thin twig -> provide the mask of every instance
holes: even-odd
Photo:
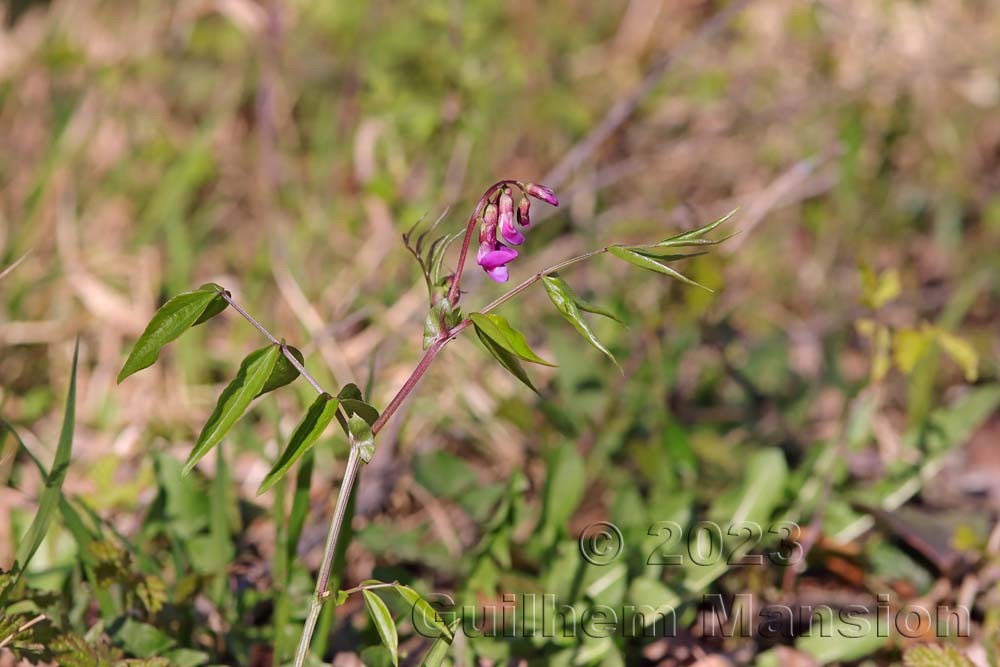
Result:
[[[0,640],[0,650],[12,642],[15,638],[35,625],[47,619],[46,614],[39,614],[39,615],[28,621],[23,624],[11,634],[2,640]]]
[[[328,586],[334,558],[348,503],[361,463],[359,447],[354,443],[352,437],[352,444],[343,479],[340,486],[337,502],[328,533],[314,595],[309,610],[296,652],[294,663],[295,667],[302,667],[308,654],[314,631],[325,601],[329,597]]]

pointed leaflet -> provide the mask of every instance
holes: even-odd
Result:
[[[485,335],[506,351],[523,360],[547,366],[555,366],[534,353],[528,345],[523,334],[512,327],[508,321],[500,315],[494,314],[472,313],[470,317],[478,333]]]
[[[539,393],[532,383],[523,367],[515,356],[495,342],[488,336],[477,326],[475,328],[476,333],[483,345],[500,364],[519,380],[535,392]]]
[[[550,274],[542,278],[545,289],[550,299],[560,313],[590,344],[607,356],[618,366],[617,361],[613,355],[598,339],[581,315],[577,298],[568,284],[555,274]]]
[[[394,582],[393,587],[400,596],[410,604],[412,613],[411,618],[415,628],[422,634],[428,625],[432,626],[445,638],[450,642],[453,637],[453,633],[437,611],[426,600],[410,587]],[[418,616],[423,623],[417,622]]]
[[[259,396],[279,388],[288,384],[295,380],[299,375],[298,369],[286,358],[283,352],[278,358],[270,375],[258,395]],[[286,346],[290,354],[302,365],[304,361],[303,354],[296,348],[290,346]]]
[[[668,246],[698,245],[705,244],[713,244],[722,242],[724,239],[713,241],[699,238],[705,234],[713,230],[723,224],[735,215],[739,208],[737,208],[718,219],[701,227],[675,235],[655,245],[663,247]]]
[[[398,637],[395,625],[388,609],[383,601],[373,592],[367,589],[362,591],[367,610],[374,623],[382,642],[389,651],[394,665],[398,665]]]
[[[259,487],[257,494],[262,494],[270,488],[287,473],[293,464],[310,449],[332,420],[339,403],[337,399],[328,394],[324,393],[317,397],[295,429],[289,443]]]
[[[421,667],[439,667],[443,664],[452,643],[452,639],[450,635],[441,635],[434,642],[421,663]],[[457,627],[457,620],[452,627]]]
[[[54,513],[58,507],[62,497],[61,488],[67,472],[71,454],[75,420],[76,384],[79,341],[77,339],[71,369],[70,382],[65,405],[64,418],[53,462],[45,479],[45,486],[40,496],[38,509],[27,532],[19,543],[15,558],[19,573],[24,571],[46,535]]]
[[[276,345],[269,345],[248,355],[242,362],[236,377],[226,388],[220,396],[215,409],[204,427],[184,467],[184,474],[188,473],[205,454],[218,444],[237,420],[241,417],[255,397],[260,393],[271,374],[281,353],[280,348]]]
[[[641,254],[630,248],[621,246],[611,246],[607,250],[613,255],[636,266],[672,277],[683,282],[706,290],[711,292],[714,291],[690,279],[671,268],[653,258]]]
[[[137,341],[130,354],[117,379],[118,384],[132,374],[150,366],[157,360],[162,347],[174,340],[189,328],[224,310],[227,304],[221,293],[224,289],[212,282],[201,286],[198,290],[177,295],[166,302],[155,314]]]
[[[600,305],[591,303],[577,296],[576,297],[576,304],[580,310],[581,310],[606,317],[626,326],[624,321],[610,309]]]

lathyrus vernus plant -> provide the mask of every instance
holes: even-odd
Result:
[[[428,290],[430,304],[424,331],[424,354],[394,397],[380,412],[367,402],[356,385],[347,385],[336,392],[326,391],[306,369],[301,352],[275,337],[236,302],[228,291],[216,284],[206,284],[195,291],[175,296],[159,309],[134,346],[118,378],[119,382],[156,362],[160,349],[186,331],[231,307],[261,332],[269,344],[250,353],[221,395],[183,467],[187,473],[220,442],[257,397],[286,385],[301,375],[318,393],[259,489],[266,492],[307,453],[334,418],[350,441],[350,451],[312,596],[293,664],[304,665],[323,605],[332,597],[342,604],[350,594],[361,593],[380,638],[396,663],[398,641],[396,627],[387,607],[375,591],[391,589],[416,608],[440,634],[425,658],[424,664],[438,664],[445,657],[454,632],[415,591],[403,584],[371,581],[331,596],[329,582],[348,503],[361,464],[370,461],[375,452],[375,438],[410,395],[444,346],[471,327],[486,350],[515,377],[535,390],[522,363],[548,364],[528,346],[525,336],[495,310],[540,281],[556,309],[589,343],[614,360],[609,350],[599,341],[582,313],[613,317],[609,311],[580,299],[557,272],[584,260],[606,253],[632,264],[700,287],[668,264],[700,253],[678,254],[676,249],[708,246],[724,241],[704,237],[732,215],[658,242],[641,245],[608,245],[563,261],[530,276],[497,299],[467,315],[460,308],[462,276],[477,228],[476,262],[492,280],[502,283],[509,281],[508,265],[519,256],[514,246],[522,246],[530,221],[532,198],[558,207],[558,199],[549,187],[506,179],[487,188],[469,218],[464,231],[427,241],[442,219],[425,230],[411,229],[402,239],[420,265]],[[454,271],[443,270],[447,250],[461,235],[463,240]]]

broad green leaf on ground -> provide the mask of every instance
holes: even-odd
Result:
[[[360,416],[354,413],[348,421],[349,435],[353,447],[358,447],[361,460],[367,464],[372,458],[374,454],[374,437],[370,425]]]
[[[62,426],[53,462],[45,479],[45,485],[40,497],[37,511],[27,532],[19,544],[15,558],[21,572],[25,570],[47,533],[52,519],[62,497],[61,488],[66,475],[71,455],[75,421],[76,386],[79,340],[77,340],[72,363],[69,387],[66,401]]]
[[[388,608],[378,595],[368,589],[362,591],[367,610],[374,623],[383,644],[390,653],[394,665],[398,665],[398,637],[395,625]]]
[[[269,489],[288,472],[292,465],[311,448],[332,420],[338,406],[338,400],[328,394],[324,393],[317,397],[295,429],[287,446],[281,454],[261,484],[257,492],[259,496]]]
[[[479,327],[475,327],[476,334],[487,351],[506,369],[519,380],[535,392],[539,393],[532,383],[525,370],[518,360],[516,356],[502,347],[482,331]]]
[[[227,304],[221,293],[224,289],[214,283],[207,283],[197,290],[178,295],[167,301],[155,314],[137,341],[117,378],[118,383],[136,372],[152,365],[157,360],[162,347],[179,337],[185,331],[224,310]]]
[[[680,597],[663,583],[656,579],[645,577],[640,577],[633,580],[629,586],[627,598],[630,607],[634,608],[637,616],[641,615],[642,619],[641,628],[635,628],[635,618],[625,621],[633,624],[630,629],[638,631],[661,620],[668,625],[663,628],[665,632],[674,629],[670,624],[677,622],[670,618],[681,603]]]
[[[220,396],[215,409],[201,432],[194,448],[184,466],[184,474],[188,473],[206,453],[218,444],[234,424],[244,413],[254,398],[258,395],[270,376],[281,353],[279,346],[269,345],[248,355],[241,364],[236,377],[226,388]]]
[[[694,281],[675,270],[651,257],[642,254],[631,248],[620,246],[611,246],[608,250],[612,255],[641,268],[653,271],[676,279],[687,284],[699,287],[710,292],[714,291],[709,288]]]
[[[853,662],[871,654],[883,647],[889,640],[888,634],[878,631],[878,622],[874,616],[851,615],[847,618],[832,615],[821,619],[815,616],[812,621],[814,628],[822,630],[814,634],[806,635],[796,640],[795,648],[810,655],[822,665],[833,663]]]
[[[593,346],[614,362],[617,367],[618,363],[614,356],[599,340],[581,315],[579,301],[570,286],[557,275],[553,274],[542,277],[544,287],[550,299],[560,313],[577,331],[584,338]]]
[[[545,492],[543,511],[543,524],[549,530],[565,526],[584,496],[586,479],[585,461],[571,441],[562,445],[556,452],[549,464]]]
[[[287,358],[282,352],[278,358],[270,375],[257,396],[263,395],[288,384],[295,380],[299,375],[299,371]],[[303,354],[296,348],[287,345],[287,348],[293,357],[302,365],[304,361]]]
[[[472,313],[470,317],[478,333],[486,336],[503,349],[517,357],[523,360],[542,365],[551,366],[555,365],[538,356],[528,345],[524,335],[513,327],[504,317],[494,314]]]

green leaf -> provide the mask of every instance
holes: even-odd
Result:
[[[583,337],[593,346],[613,361],[617,367],[618,363],[614,356],[599,340],[581,315],[577,297],[568,284],[556,275],[544,275],[542,279],[545,289],[550,299],[560,313],[577,331]]]
[[[653,271],[676,279],[682,282],[713,292],[713,290],[690,279],[673,269],[651,257],[639,253],[631,248],[620,246],[611,246],[608,250],[611,254],[638,267]]]
[[[833,663],[854,662],[878,650],[887,644],[889,638],[887,634],[878,631],[878,623],[875,617],[852,614],[846,618],[833,615],[821,620],[817,618],[811,622],[823,630],[819,633],[800,637],[795,643],[795,648],[811,656],[822,665]]]
[[[152,625],[140,622],[128,617],[114,635],[114,638],[120,642],[128,652],[139,658],[150,658],[161,654],[174,647],[176,641]]]
[[[579,309],[594,314],[606,317],[624,325],[626,324],[617,314],[608,308],[590,302],[577,296],[576,297],[576,304]]]
[[[978,377],[978,355],[976,349],[969,343],[960,337],[941,328],[937,328],[936,331],[938,343],[949,357],[961,367],[967,382],[975,382]]]
[[[391,654],[393,665],[398,665],[398,637],[395,625],[388,609],[380,597],[370,590],[362,590],[366,607],[380,637],[384,645]]]
[[[287,358],[282,351],[277,359],[273,369],[270,375],[261,390],[257,396],[265,394],[288,384],[295,380],[299,375],[299,371]],[[287,345],[287,348],[293,357],[302,365],[304,361],[303,354],[296,348]]]
[[[718,219],[701,227],[672,236],[659,243],[654,245],[658,247],[717,244],[731,237],[731,235],[719,240],[711,240],[699,238],[710,232],[726,222],[733,217],[738,210],[737,208]]]
[[[352,447],[358,447],[361,460],[367,464],[372,458],[374,454],[374,438],[370,425],[360,416],[355,414],[350,416],[348,421],[349,435],[351,441]]]
[[[630,583],[627,595],[628,604],[642,619],[642,627],[647,627],[661,619],[666,621],[682,603],[681,598],[672,590],[657,579],[645,577],[640,577],[635,579]],[[626,621],[634,624],[636,616]]]
[[[489,338],[506,351],[525,361],[547,366],[555,366],[534,353],[528,345],[523,334],[511,326],[509,322],[502,316],[495,314],[471,313],[470,317],[477,331]]]
[[[361,417],[370,425],[374,424],[379,415],[378,410],[363,400],[363,395],[361,390],[355,383],[347,383],[338,393],[338,397],[340,404],[344,409],[348,416],[357,415]],[[346,422],[338,413],[338,419],[346,433],[348,429]]]
[[[194,448],[185,464],[183,472],[188,473],[206,453],[218,444],[234,424],[244,413],[252,401],[261,391],[274,368],[281,351],[277,345],[269,345],[249,354],[242,362],[236,377],[221,394],[214,410],[200,434]]]
[[[566,525],[584,496],[586,481],[585,461],[576,449],[573,443],[565,443],[556,452],[549,464],[544,498],[543,525],[552,530]]]
[[[21,572],[25,570],[47,533],[53,516],[62,497],[61,488],[66,475],[70,459],[74,434],[77,371],[79,340],[77,340],[74,352],[69,385],[61,431],[53,462],[45,479],[45,485],[40,497],[38,509],[26,534],[19,544],[16,554],[16,561]]]
[[[451,645],[452,640],[443,635],[434,642],[421,663],[422,667],[440,667],[446,658]]]
[[[311,448],[332,420],[339,404],[338,399],[324,393],[317,397],[295,429],[288,445],[279,457],[261,484],[257,492],[258,495],[264,493],[286,474],[294,463]]]
[[[524,369],[516,357],[491,339],[477,327],[475,327],[476,333],[483,345],[500,364],[519,380],[535,392],[540,393],[534,386]]]
[[[155,314],[137,341],[117,378],[118,384],[132,374],[150,366],[157,360],[162,347],[174,340],[191,327],[204,321],[225,309],[227,303],[221,294],[224,289],[212,282],[201,286],[198,290],[177,295],[166,302]]]
[[[419,614],[421,620],[432,626],[439,631],[440,637],[444,637],[450,642],[454,636],[451,630],[431,604],[410,587],[396,583],[392,584],[396,591],[411,607],[411,618],[415,628],[417,624],[416,619]]]

